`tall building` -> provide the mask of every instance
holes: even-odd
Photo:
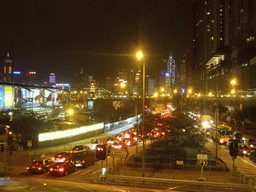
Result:
[[[13,83],[13,66],[12,62],[13,64],[11,57],[10,59],[9,51],[8,49],[7,54],[7,56],[4,62],[4,77],[3,82],[6,83]]]
[[[175,65],[175,60],[173,59],[173,55],[169,55],[169,57],[167,61],[167,69],[165,83],[166,91],[167,95],[170,95],[172,91],[171,91],[175,83],[175,76],[176,78],[175,70],[176,66]]]
[[[256,1],[254,0],[229,0],[229,5],[228,10],[230,14],[230,30],[231,28],[230,32],[230,46],[234,49],[239,48],[243,43],[248,42],[255,41],[256,33],[256,24],[255,26],[256,20],[256,14],[255,16],[256,10]]]
[[[256,21],[255,13],[256,9],[256,1],[252,0],[191,0],[189,4],[188,36],[189,40],[187,56],[187,76],[189,80],[193,81],[193,86],[201,89],[202,82],[208,78],[212,79],[216,77],[225,75],[233,70],[232,68],[235,63],[230,60],[232,51],[236,49],[240,49],[247,44],[254,42],[255,45],[256,27],[255,25]],[[246,60],[252,59],[254,53]]]
[[[51,86],[55,86],[56,82],[56,80],[55,76],[56,78],[55,73],[50,73],[49,78],[49,85]]]

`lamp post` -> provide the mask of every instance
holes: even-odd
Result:
[[[145,104],[145,58],[143,61],[143,115],[142,119],[143,123],[143,136],[142,141],[143,143],[142,148],[143,146],[142,157],[142,177],[146,176],[145,175],[145,108],[144,110]],[[137,58],[140,59],[143,57],[142,52],[138,52],[140,53],[137,53]]]
[[[236,83],[236,79],[232,79],[230,82],[232,86],[231,94],[235,94],[235,88],[234,88],[237,82]],[[233,98],[233,106],[235,110],[235,98]],[[232,111],[232,107],[231,109],[230,116],[230,120],[233,120],[231,119]],[[234,95],[234,97],[235,97],[235,96]]]

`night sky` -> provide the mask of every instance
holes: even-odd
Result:
[[[86,73],[93,76],[95,80],[104,83],[107,76],[113,77],[117,75],[118,69],[124,69],[141,68],[141,66],[134,56],[137,50],[142,49],[146,54],[146,63],[147,73],[154,73],[166,68],[165,64],[162,59],[167,59],[169,52],[173,52],[174,58],[179,59],[187,50],[187,0],[113,0],[12,0],[1,0],[0,13],[0,19],[1,23],[0,32],[0,53],[1,65],[3,65],[7,48],[9,48],[13,59],[13,70],[18,70],[24,73],[30,70],[35,70],[38,76],[43,80],[47,80],[50,72],[56,73],[56,81],[60,83],[63,82],[71,82],[73,76],[83,68]]]

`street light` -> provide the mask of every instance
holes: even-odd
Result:
[[[175,88],[174,93],[177,93],[177,89],[176,90]]]
[[[232,80],[231,81],[231,85],[236,85],[236,80],[234,79]]]
[[[143,108],[143,119],[142,117],[143,125],[143,139],[142,137],[143,144],[142,159],[142,177],[144,177],[145,173],[145,107],[144,109],[145,105],[145,58],[143,61],[143,106],[142,104]],[[142,52],[138,52],[137,54],[137,58],[139,59],[143,58],[143,56]]]

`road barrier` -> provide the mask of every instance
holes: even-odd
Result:
[[[126,182],[130,180],[136,181],[147,182],[156,182],[161,184],[162,186],[162,183],[178,183],[182,184],[199,185],[206,187],[213,187],[228,188],[243,189],[256,190],[255,185],[242,184],[224,183],[213,182],[197,181],[184,180],[168,179],[157,178],[143,177],[124,176],[116,175],[102,175],[99,177],[101,177],[103,181],[110,180],[116,181],[125,180]]]

